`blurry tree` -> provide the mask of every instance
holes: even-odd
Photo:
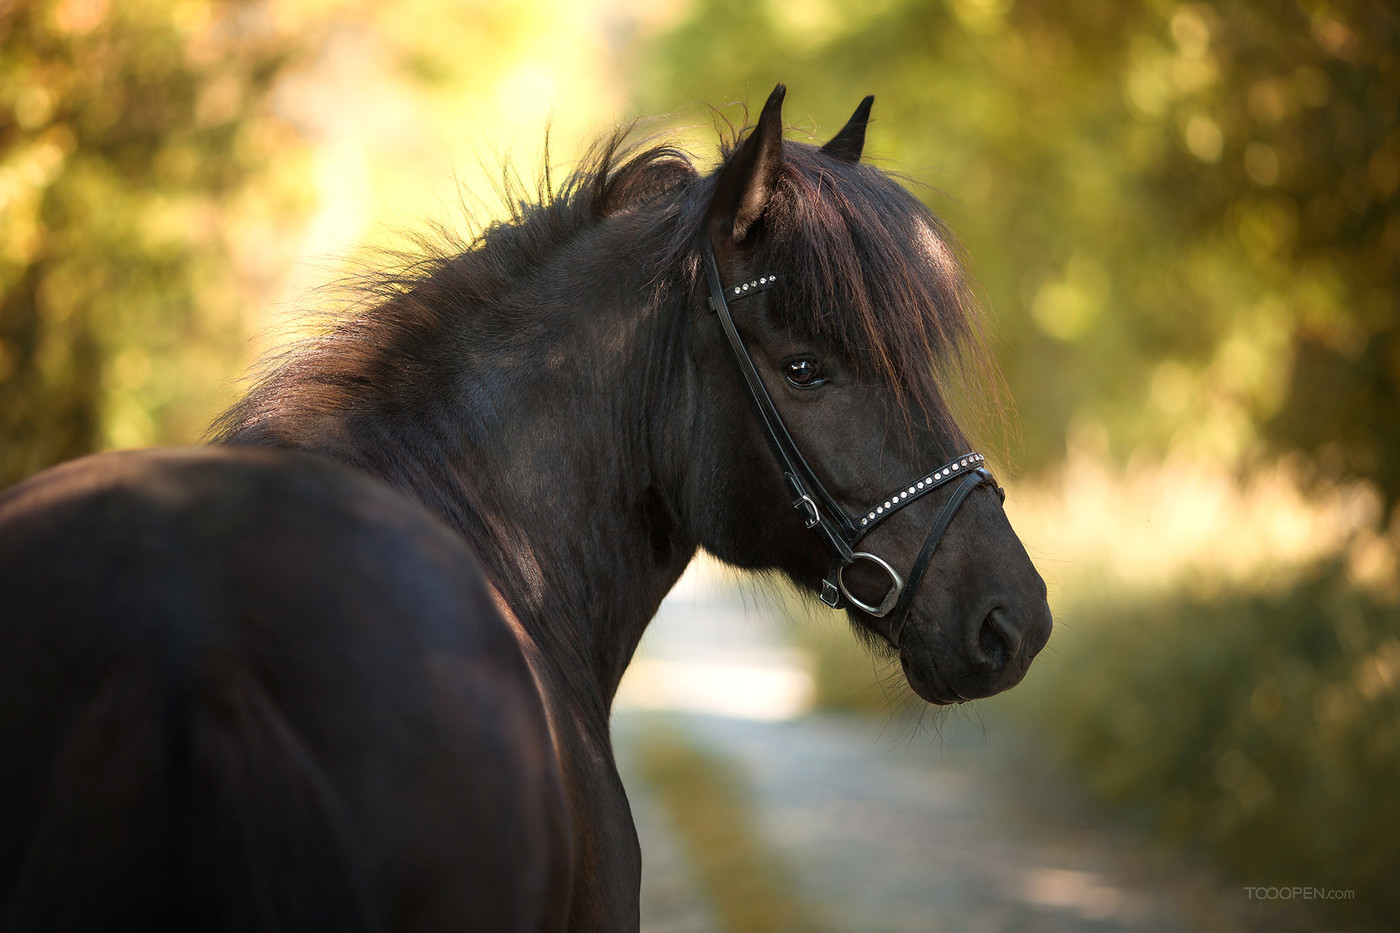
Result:
[[[617,112],[622,88],[607,63],[616,44],[633,41],[648,16],[640,0],[579,3],[568,0],[404,0],[390,5],[362,0],[0,0],[0,486],[92,448],[194,441],[229,398],[250,351],[248,336],[294,336],[300,323],[276,307],[330,277],[324,259],[352,254],[365,243],[402,247],[413,241],[397,234],[436,210],[449,227],[462,221],[451,182],[459,180],[474,223],[485,223],[499,207],[489,196],[502,151],[538,152],[551,121],[559,140],[583,137]]]
[[[855,5],[825,0],[696,0],[689,19],[638,61],[638,87],[669,88],[709,101],[762,96],[777,79],[791,84],[788,119],[819,136],[837,127],[863,93],[878,96],[868,149],[876,159],[952,193],[924,192],[963,237],[998,324],[999,352],[1021,414],[1025,467],[1053,464],[1075,424],[1120,454],[1175,446],[1234,461],[1268,448],[1302,451],[1326,475],[1371,479],[1392,509],[1400,498],[1400,128],[1400,11],[1381,0],[1183,3],[1170,0],[879,0]],[[650,106],[675,107],[679,101],[658,96]],[[821,106],[815,121],[797,108]]]
[[[54,462],[104,446],[197,438],[242,355],[243,318],[235,242],[270,209],[275,216],[296,194],[272,189],[274,152],[287,133],[270,114],[267,95],[288,60],[293,44],[271,26],[265,4],[192,0],[10,0],[0,3],[0,487]],[[253,186],[263,186],[258,200],[247,198]]]

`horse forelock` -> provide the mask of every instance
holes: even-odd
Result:
[[[834,160],[810,145],[786,144],[784,171],[763,223],[767,234],[758,249],[767,270],[784,275],[785,285],[769,294],[789,327],[835,346],[855,365],[859,376],[890,384],[905,412],[917,411],[956,435],[949,403],[982,408],[976,415],[1000,414],[999,376],[988,347],[981,307],[964,269],[960,244],[935,213],[892,177],[874,166]]]

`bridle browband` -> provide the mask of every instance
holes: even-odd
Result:
[[[895,626],[904,617],[941,538],[968,495],[978,486],[989,485],[1005,498],[979,453],[966,453],[904,487],[854,520],[834,499],[807,464],[768,393],[733,321],[727,300],[747,297],[775,286],[778,276],[770,274],[727,287],[723,286],[713,251],[707,238],[700,239],[709,292],[708,306],[718,317],[762,429],[779,464],[794,507],[803,513],[806,527],[816,533],[832,555],[832,566],[822,582],[821,600],[833,608],[841,608],[843,598],[855,608],[876,618],[890,617]],[[884,559],[872,553],[854,550],[859,540],[896,511],[955,481],[953,492],[937,516],[906,580]],[[878,605],[870,605],[851,593],[844,580],[844,571],[859,560],[873,563],[889,577],[890,587]]]

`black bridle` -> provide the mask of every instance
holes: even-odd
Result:
[[[1004,500],[1004,495],[978,452],[965,454],[912,482],[854,519],[841,508],[807,464],[768,393],[734,323],[727,300],[744,298],[775,286],[777,275],[763,275],[749,282],[724,287],[709,240],[702,238],[701,245],[709,291],[709,306],[718,317],[762,429],[782,471],[794,508],[803,512],[805,525],[819,536],[833,557],[831,567],[822,583],[821,600],[833,608],[841,608],[843,598],[857,609],[877,618],[891,617],[894,625],[904,617],[939,542],[962,504],[973,490],[982,485],[992,486]],[[937,516],[906,580],[884,559],[872,553],[854,550],[859,540],[896,511],[955,481],[953,492]],[[867,604],[849,591],[844,580],[844,570],[861,560],[874,564],[888,576],[891,585],[878,605]]]

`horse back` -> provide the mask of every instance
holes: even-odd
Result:
[[[437,929],[542,930],[563,928],[569,896],[568,818],[541,700],[515,639],[494,606],[467,543],[421,508],[382,484],[311,456],[252,449],[211,448],[98,455],[48,471],[0,495],[0,895],[5,919],[14,929]]]

